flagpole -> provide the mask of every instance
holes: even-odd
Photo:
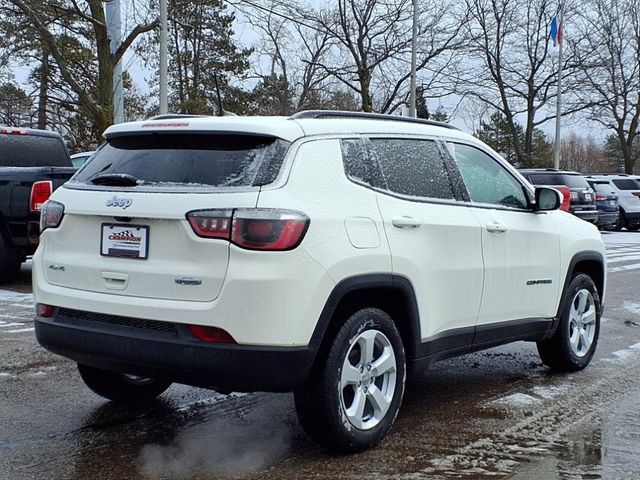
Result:
[[[554,157],[554,168],[559,170],[560,166],[561,131],[561,94],[562,74],[563,52],[564,36],[563,27],[563,8],[562,3],[559,4],[558,23],[558,38],[559,42],[558,67],[557,97],[556,108],[555,144]]]

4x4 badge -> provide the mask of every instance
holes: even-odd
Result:
[[[109,207],[120,207],[123,209],[125,209],[132,205],[133,201],[132,199],[124,198],[118,198],[118,197],[114,195],[114,197],[110,199],[106,202],[106,206]]]

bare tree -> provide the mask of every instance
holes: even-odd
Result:
[[[326,33],[332,45],[331,55],[327,55],[324,61],[317,63],[323,70],[356,94],[361,102],[361,110],[368,112],[375,111],[389,112],[406,101],[410,71],[411,22],[413,9],[411,0],[338,0],[336,4],[315,10],[299,7],[300,16],[305,22]],[[456,16],[456,1],[423,0],[419,6],[419,48],[417,69],[420,71],[432,66],[430,75],[442,75],[443,68],[435,66],[434,60],[465,44],[461,34],[464,21]]]
[[[563,137],[561,143],[561,168],[571,170],[587,173],[592,172],[607,172],[610,168],[610,161],[606,156],[602,143],[597,141],[591,136],[583,137],[572,131],[569,135]]]
[[[515,152],[522,166],[532,166],[532,152],[535,129],[556,116],[550,107],[555,106],[557,78],[557,59],[551,52],[552,46],[549,39],[550,23],[557,4],[548,0],[465,0],[471,19],[468,28],[468,34],[471,39],[469,68],[462,72],[461,93],[475,98],[500,112],[505,118],[512,136]],[[572,91],[575,87],[573,80],[576,67],[571,49],[564,49],[567,53],[563,67],[565,74],[565,91]],[[566,108],[562,115],[569,115],[587,107],[583,102]],[[518,117],[523,117],[524,135],[518,133]]]
[[[595,103],[591,111],[591,119],[614,132],[619,142],[624,163],[625,172],[632,174],[637,159],[634,148],[634,141],[638,135],[640,116],[640,3],[636,0],[590,0],[583,10],[579,28],[580,40],[575,47],[582,67],[581,72],[584,85],[582,96],[585,102]]]
[[[153,29],[158,25],[157,21],[136,24],[125,36],[115,52],[111,53],[110,42],[105,19],[103,0],[58,0],[44,3],[36,0],[8,0],[31,26],[43,45],[43,51],[49,52],[67,86],[77,97],[78,102],[94,123],[96,131],[100,133],[113,123],[113,75],[115,67],[132,44],[140,35]],[[81,47],[81,55],[71,47],[75,46]],[[91,57],[84,56],[85,52],[91,52]]]
[[[252,26],[262,33],[261,38],[254,50],[258,60],[254,66],[254,70],[261,83],[258,88],[259,113],[287,115],[305,108],[319,108],[318,102],[326,93],[328,73],[320,65],[330,46],[328,33],[311,28],[303,23],[293,22],[273,13],[277,4],[272,1],[269,11],[260,10],[248,12],[244,12]]]

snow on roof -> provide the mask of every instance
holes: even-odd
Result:
[[[426,135],[468,140],[475,140],[472,136],[461,131],[434,125],[394,121],[392,115],[388,120],[357,118],[292,119],[288,117],[243,116],[203,117],[183,117],[142,121],[117,124],[108,128],[103,135],[107,138],[135,132],[206,132],[247,133],[279,137],[285,140],[292,141],[305,136],[339,134],[403,134]]]

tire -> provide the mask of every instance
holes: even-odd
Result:
[[[81,377],[85,384],[95,393],[114,402],[133,405],[149,403],[170,387],[171,382],[147,378],[138,377],[117,372],[105,370],[81,364],[78,364],[78,369]]]
[[[305,386],[294,393],[295,405],[301,425],[310,438],[334,451],[349,453],[365,450],[379,444],[391,428],[399,411],[404,391],[406,372],[406,360],[401,336],[391,317],[381,310],[374,308],[365,308],[354,313],[344,324],[319,358]],[[376,363],[381,370],[375,375]]]
[[[622,209],[620,209],[618,219],[616,223],[611,224],[610,229],[612,231],[620,231],[625,225],[625,217],[624,213]]]
[[[0,283],[8,283],[16,279],[20,271],[21,260],[16,250],[7,243],[0,233]]]
[[[554,371],[563,372],[571,372],[581,370],[589,364],[595,352],[598,340],[600,327],[600,301],[598,291],[591,277],[583,273],[579,273],[573,277],[563,295],[560,312],[560,320],[556,331],[551,338],[537,343],[538,352],[544,364]]]
[[[638,231],[636,230],[640,229],[640,224],[636,224],[638,223],[634,224],[629,225],[628,223],[626,226],[625,226],[628,231]]]

